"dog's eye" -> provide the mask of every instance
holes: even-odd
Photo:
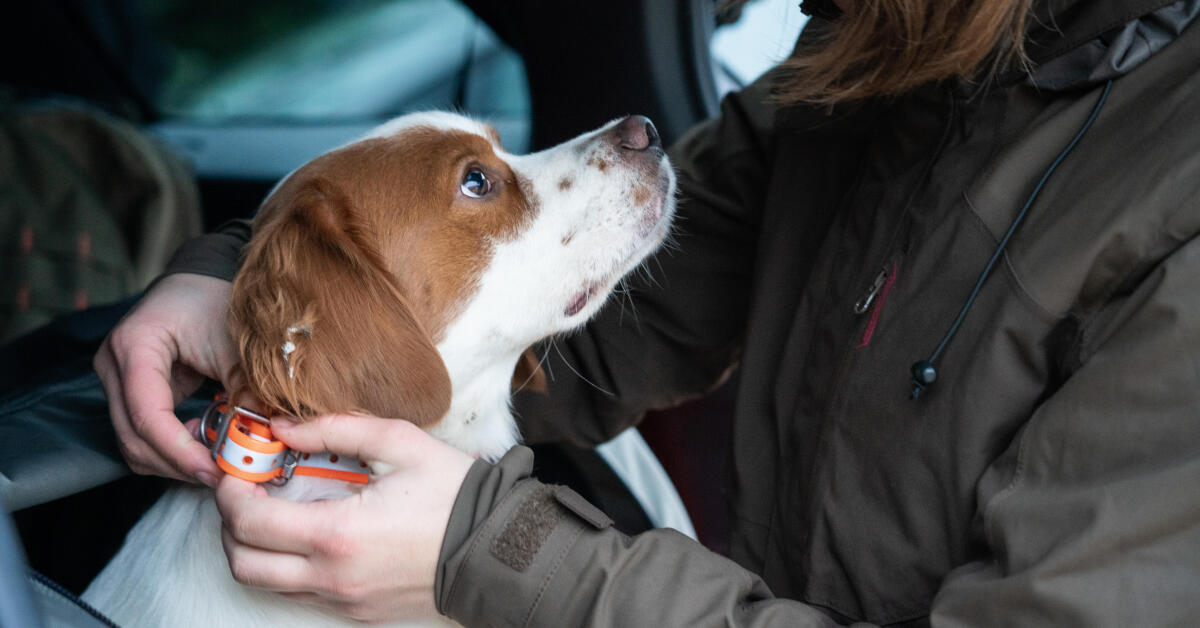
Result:
[[[471,169],[466,173],[460,187],[461,191],[469,197],[477,198],[481,198],[487,194],[491,188],[491,184],[484,173],[477,169]]]

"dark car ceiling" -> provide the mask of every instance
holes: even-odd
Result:
[[[524,58],[531,92],[533,119],[532,147],[549,146],[620,115],[638,113],[653,118],[666,142],[678,138],[689,126],[715,113],[716,101],[708,50],[713,23],[713,0],[630,0],[615,2],[553,2],[545,0],[464,0],[468,6]]]
[[[90,1],[47,0],[40,2],[7,3],[0,24],[0,83],[33,95],[64,94],[83,98],[136,122],[148,121],[154,117],[153,108],[145,95],[164,70],[166,59],[153,40],[138,35],[148,28],[140,18],[140,13],[129,8],[133,3],[127,0],[100,0]]]

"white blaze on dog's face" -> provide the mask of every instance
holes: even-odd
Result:
[[[616,282],[658,247],[667,234],[674,211],[675,178],[653,125],[642,116],[624,118],[548,150],[522,156],[505,153],[494,130],[480,123],[455,115],[438,113],[401,117],[372,132],[371,137],[397,137],[424,126],[469,134],[486,140],[491,150],[463,156],[458,165],[460,198],[465,205],[477,203],[479,213],[514,210],[489,206],[490,196],[503,196],[508,186],[519,189],[526,219],[513,233],[491,238],[490,261],[475,281],[475,291],[463,301],[450,328],[484,327],[484,334],[524,347],[547,336],[579,326],[598,310]],[[507,168],[488,167],[492,160],[500,160]]]
[[[559,332],[581,324],[597,311],[617,281],[659,246],[666,234],[674,208],[674,176],[652,125],[642,117],[634,117],[613,123],[558,147],[528,156],[505,158],[528,187],[527,195],[538,208],[538,215],[519,239],[497,246],[489,271],[463,321],[475,322],[489,311],[516,306],[524,313],[522,326],[515,330],[498,327],[495,333],[512,335],[517,342],[544,337],[547,327]]]
[[[491,127],[454,114],[428,113],[404,116],[379,127],[363,139],[314,160],[288,177],[266,202],[258,217],[246,264],[235,285],[231,317],[250,391],[285,413],[309,415],[355,409],[413,420],[451,444],[492,458],[516,443],[516,431],[507,408],[512,371],[523,349],[545,337],[577,327],[598,310],[616,282],[662,243],[674,211],[674,176],[652,125],[642,117],[625,118],[551,149],[524,156],[506,154]],[[311,329],[311,334],[286,336],[289,328]],[[279,347],[290,340],[292,351],[282,355]],[[433,399],[422,398],[425,389],[434,390]]]
[[[457,422],[457,415],[471,407],[502,406],[506,411],[509,391],[492,389],[491,382],[510,380],[514,362],[524,348],[546,337],[578,327],[599,310],[616,283],[661,245],[669,230],[674,210],[675,177],[652,124],[640,116],[614,121],[597,130],[550,149],[522,157],[505,153],[488,130],[475,131],[491,140],[494,154],[507,164],[530,209],[530,220],[510,239],[494,239],[490,260],[462,307],[437,344],[456,384],[479,372],[487,382],[479,391],[457,390],[450,418],[431,431],[450,442],[469,443],[466,449],[496,456],[517,442],[508,412],[489,420],[485,412]],[[469,166],[463,170],[464,195],[478,193],[480,173]],[[499,183],[485,171],[491,190]],[[503,399],[485,400],[500,395]]]

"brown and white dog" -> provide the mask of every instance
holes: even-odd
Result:
[[[233,293],[229,322],[243,360],[235,377],[269,411],[300,417],[355,410],[410,420],[439,438],[467,452],[496,459],[520,438],[510,410],[511,385],[526,348],[542,339],[577,327],[595,313],[618,281],[663,243],[674,212],[675,178],[653,126],[643,117],[628,117],[545,151],[520,157],[503,152],[494,129],[448,112],[406,115],[381,126],[362,139],[317,158],[289,175],[264,202]],[[276,595],[238,585],[231,576],[220,542],[220,522],[210,490],[183,487],[170,490],[131,531],[122,549],[82,596],[119,623],[138,626],[233,625],[341,626],[340,619]],[[296,500],[335,498],[351,494],[350,484],[299,475],[272,494]]]

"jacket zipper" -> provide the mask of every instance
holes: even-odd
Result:
[[[887,282],[890,275],[890,268],[884,267],[876,276],[866,294],[855,303],[854,308],[854,313],[858,315],[864,314],[881,291]]]
[[[862,349],[868,346],[874,334],[881,316],[887,297],[897,278],[898,270],[898,261],[893,261],[890,266],[883,269],[877,276],[869,292],[855,305],[855,313],[861,315],[874,303],[871,314],[856,349]]]
[[[46,576],[32,569],[28,569],[28,577],[35,582],[40,584],[64,599],[70,602],[108,628],[120,628],[116,624],[91,605],[84,601],[80,597]]]

